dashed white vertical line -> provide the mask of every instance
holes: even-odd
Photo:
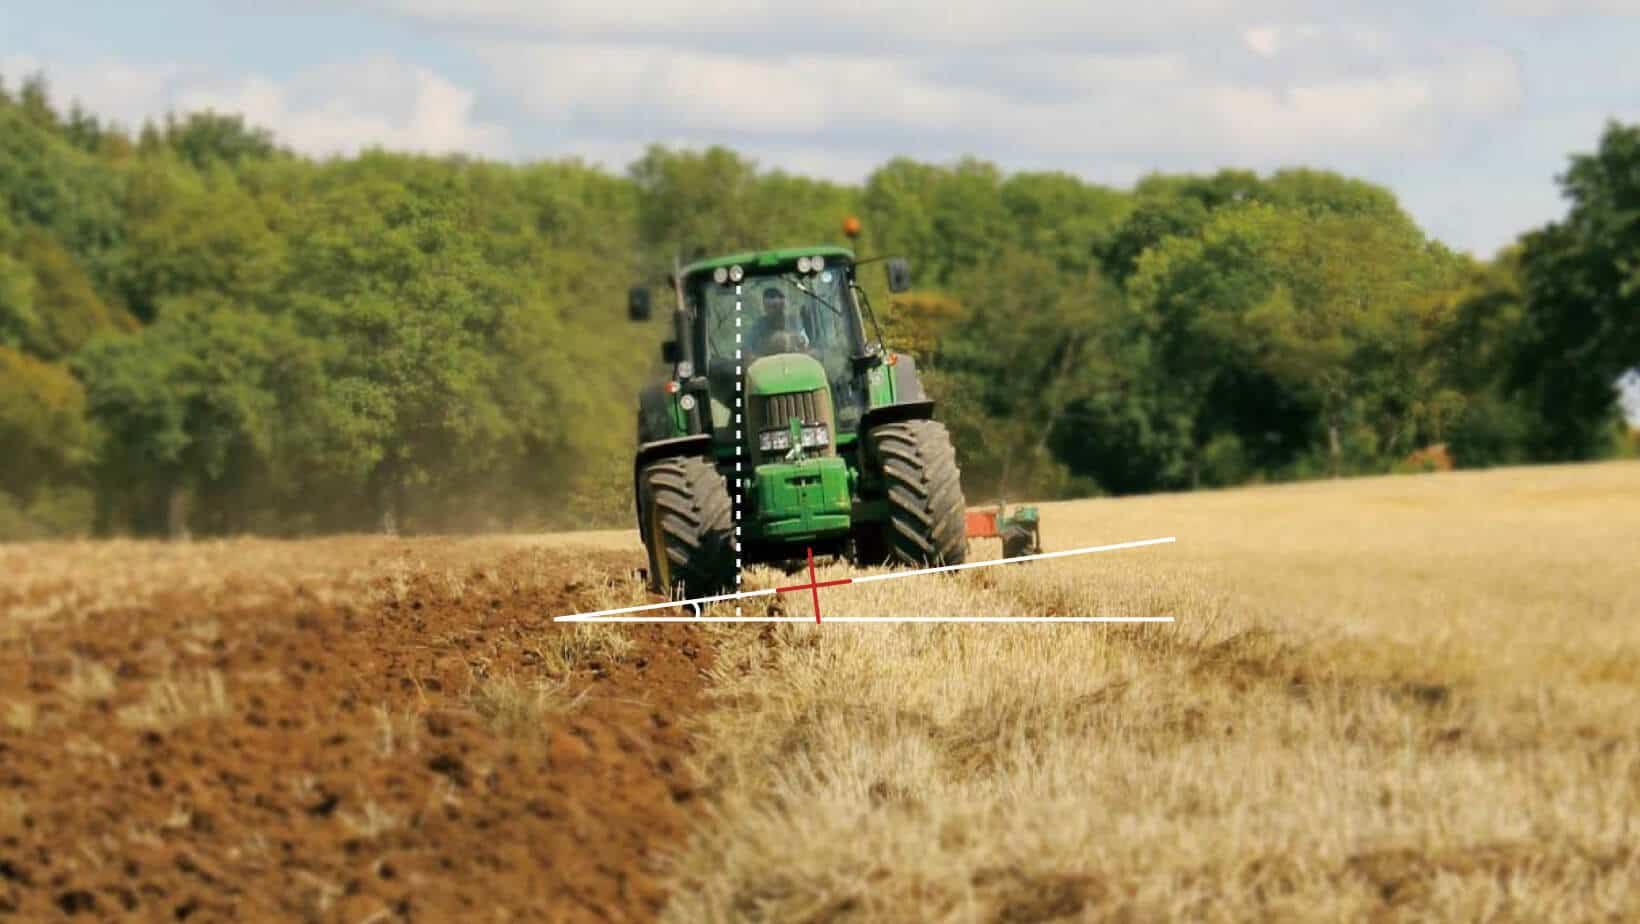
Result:
[[[737,283],[735,289],[736,298],[735,309],[736,342],[735,357],[736,364],[735,387],[735,413],[736,437],[735,448],[734,537],[735,569],[735,591],[739,593],[741,586],[742,557],[741,540],[742,500],[743,492],[742,459],[744,442],[741,436],[743,393],[741,378],[742,349],[740,332],[742,311],[741,284]],[[738,619],[742,614],[742,608],[737,601],[734,614]]]

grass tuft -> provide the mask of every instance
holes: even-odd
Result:
[[[375,840],[401,826],[403,821],[399,816],[389,812],[373,800],[367,800],[357,813],[344,811],[337,813],[339,820],[358,837],[367,840]]]
[[[60,686],[60,692],[69,699],[80,704],[86,704],[104,701],[112,697],[117,687],[115,676],[112,670],[105,665],[95,662],[87,662],[76,658],[71,660],[69,676]]]
[[[119,709],[116,718],[124,727],[140,730],[166,730],[193,722],[227,715],[232,710],[222,675],[217,671],[211,670],[201,673],[160,679],[149,683],[141,702]]]
[[[26,734],[35,730],[39,725],[39,709],[37,705],[31,702],[11,702],[6,704],[4,712],[4,722],[7,727],[15,731]]]
[[[566,694],[563,682],[554,682],[544,679],[524,679],[509,674],[481,678],[474,683],[467,696],[468,704],[494,733],[506,737],[520,737],[542,733],[547,718],[571,711],[580,701]]]
[[[630,654],[636,647],[636,643],[630,639],[619,624],[589,623],[568,626],[553,634],[542,652],[542,666],[552,676],[562,677],[575,670],[601,663],[618,661]]]

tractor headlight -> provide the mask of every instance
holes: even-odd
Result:
[[[829,443],[829,435],[827,427],[823,424],[804,425],[801,430],[802,447],[807,448],[826,447]]]
[[[816,255],[810,258],[809,267],[811,271],[818,272],[824,267],[824,260],[822,256]]]
[[[811,262],[809,257],[804,256],[797,259],[796,267],[799,273],[808,273],[811,268]]]
[[[714,270],[712,279],[718,284],[725,284],[728,280],[728,270],[724,267],[720,266]]]
[[[739,265],[732,265],[728,271],[728,276],[729,280],[737,284],[741,282],[744,277],[744,269]]]
[[[761,431],[759,438],[759,447],[762,452],[783,452],[790,449],[790,432],[785,427]]]
[[[692,411],[696,405],[696,400],[693,395],[685,394],[679,398],[679,405],[682,410],[686,411]]]

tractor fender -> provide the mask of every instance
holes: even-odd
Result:
[[[641,445],[662,441],[676,431],[671,410],[672,395],[666,392],[663,382],[644,387],[639,391],[638,442]]]
[[[934,409],[934,401],[926,399],[902,401],[870,408],[862,416],[859,426],[860,433],[867,433],[873,428],[879,425],[917,419],[932,419]]]
[[[652,462],[659,459],[682,456],[706,456],[710,454],[712,443],[712,435],[707,433],[657,440],[641,444],[635,455],[633,470],[634,502],[640,526],[642,528],[642,511],[641,480],[643,469]]]
[[[916,370],[915,358],[907,354],[897,353],[894,358],[894,364],[889,367],[893,382],[893,391],[896,402],[922,401],[928,399]]]
[[[933,419],[934,402],[927,397],[916,370],[915,360],[907,354],[896,354],[892,365],[887,367],[892,383],[892,402],[868,408],[863,414],[859,424],[859,432],[868,433],[874,426],[916,419]]]
[[[913,420],[933,419],[934,401],[924,400],[898,402],[870,408],[862,416],[858,429],[860,436],[857,449],[857,464],[864,477],[875,484],[876,466],[875,451],[869,436],[872,429],[881,425]]]

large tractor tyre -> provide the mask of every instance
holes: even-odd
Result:
[[[912,420],[881,425],[871,430],[871,442],[884,479],[890,514],[875,543],[869,538],[865,546],[869,552],[886,551],[891,562],[924,567],[962,563],[966,554],[965,519],[966,508],[954,449],[945,425],[931,420]]]
[[[681,592],[684,597],[708,596],[732,590],[736,571],[731,501],[724,479],[710,462],[701,458],[670,458],[657,461],[646,467],[641,478],[644,540],[649,556],[651,590],[670,595]]]
[[[895,561],[894,556],[887,541],[887,524],[864,523],[856,525],[853,531],[850,559],[857,565],[870,567],[891,564]]]

